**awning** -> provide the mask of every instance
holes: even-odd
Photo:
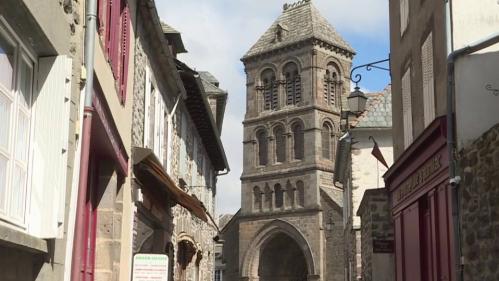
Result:
[[[138,147],[132,148],[133,167],[135,176],[142,184],[149,185],[154,185],[153,188],[157,187],[166,192],[170,198],[191,212],[191,213],[205,222],[208,222],[208,216],[203,203],[196,198],[188,194],[176,185],[169,175],[165,172],[161,164],[152,151],[149,149]]]

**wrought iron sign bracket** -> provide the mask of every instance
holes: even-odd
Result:
[[[357,66],[353,68],[352,69],[350,73],[350,78],[349,78],[352,82],[356,84],[356,87],[358,87],[358,83],[362,80],[362,75],[360,74],[356,74],[353,77],[353,73],[357,70],[364,67],[367,71],[371,71],[373,69],[384,70],[389,72],[390,70],[389,68],[378,66],[380,64],[391,61],[389,57],[388,59],[381,60]]]

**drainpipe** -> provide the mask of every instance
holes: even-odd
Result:
[[[456,156],[455,124],[454,113],[455,85],[455,75],[454,71],[455,61],[460,57],[471,54],[495,44],[499,42],[499,32],[497,32],[481,40],[460,49],[453,51],[448,55],[447,62],[448,79],[447,84],[447,142],[449,161],[449,172],[450,180],[449,182],[452,187],[452,214],[453,222],[454,244],[456,278],[459,281],[463,281],[463,270],[464,262],[462,254],[460,226],[459,183],[461,179],[456,172],[457,161]]]
[[[88,230],[84,220],[88,179],[91,132],[92,115],[94,110],[92,105],[93,93],[94,61],[94,51],[96,24],[97,18],[96,0],[87,0],[84,49],[85,53],[84,58],[84,64],[86,68],[87,76],[87,80],[85,88],[84,111],[82,126],[82,137],[80,167],[80,174],[79,178],[77,200],[75,224],[71,273],[71,281],[78,281],[82,280],[82,259],[86,250],[85,247],[86,243],[83,243],[84,232]]]

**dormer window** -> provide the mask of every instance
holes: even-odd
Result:
[[[277,24],[275,31],[275,35],[274,42],[280,42],[282,41],[284,36],[285,36],[286,31],[288,30],[285,26],[281,24]]]

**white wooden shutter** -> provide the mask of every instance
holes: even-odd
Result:
[[[400,27],[401,35],[404,33],[408,25],[409,21],[409,0],[400,0]]]
[[[38,91],[35,95],[34,102],[33,141],[32,150],[32,174],[30,200],[30,208],[28,229],[31,234],[41,238],[58,238],[62,237],[66,193],[68,140],[70,119],[69,115],[70,103],[72,60],[66,56],[58,56],[56,57],[39,58],[38,83]]]
[[[413,138],[412,118],[411,97],[411,71],[409,67],[402,78],[402,107],[403,113],[404,135],[404,145],[406,149],[412,142]]]
[[[424,121],[425,127],[429,125],[435,118],[434,90],[434,80],[433,57],[433,50],[432,33],[430,33],[423,44],[421,50],[422,54],[421,58],[422,62],[422,70],[423,90],[424,112]]]
[[[150,76],[150,71],[148,67],[146,67],[145,82],[144,103],[144,132],[143,147],[148,147],[149,141],[150,131],[149,133],[150,125],[150,108],[149,110],[150,104],[151,87]]]

